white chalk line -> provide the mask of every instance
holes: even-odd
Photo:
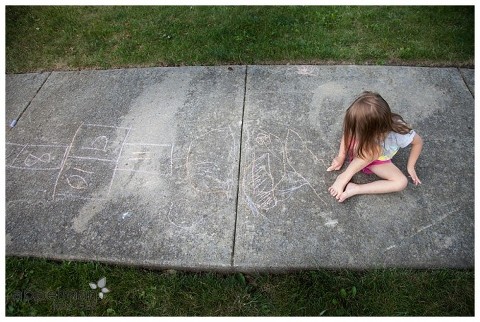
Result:
[[[84,170],[79,168],[74,167],[71,169],[86,173],[90,174],[94,174],[94,172]]]
[[[53,201],[55,201],[56,190],[57,188],[58,182],[61,176],[66,163],[66,161],[71,150],[73,146],[73,143],[83,124],[82,122],[79,127],[77,129],[70,143],[70,144],[65,151],[61,164],[60,170],[55,181],[52,197]]]
[[[132,129],[127,127],[123,127],[108,125],[91,124],[89,124],[91,123],[82,123],[83,126],[92,127],[100,127],[111,128],[118,129],[129,130]]]
[[[26,146],[35,147],[47,147],[62,148],[66,148],[69,146],[67,145],[49,144],[29,144],[31,143],[26,144],[22,144],[9,142],[5,142],[6,145]]]
[[[98,158],[92,157],[72,156],[67,157],[70,159],[74,159],[87,160],[97,161],[113,163],[117,162],[115,160],[107,159]]]
[[[440,223],[457,211],[458,211],[459,207],[458,207],[453,210],[439,217],[431,223],[416,230],[413,234],[406,237],[400,238],[399,243],[401,243],[405,240],[410,239],[418,235],[428,229]],[[387,251],[398,247],[398,242],[397,243],[387,247],[384,251]],[[440,209],[452,203],[447,203],[437,208]]]
[[[168,176],[171,174],[169,173],[165,173],[157,171],[141,170],[137,170],[125,168],[116,168],[115,171],[133,172],[139,173],[154,174],[158,174],[164,176]]]
[[[173,157],[174,149],[174,145],[172,142],[171,146],[170,157],[170,174],[173,175]]]
[[[59,193],[55,196],[60,197],[62,197],[75,200],[79,199],[80,200],[102,200],[106,201],[111,199],[105,197],[105,198],[89,196],[80,196],[76,194],[66,193]]]
[[[232,178],[235,166],[234,162],[230,162],[233,164],[229,168],[228,174],[228,178],[224,181],[217,178],[216,177],[214,181],[221,183],[220,186],[225,186],[225,188],[212,188],[207,185],[206,189],[200,188],[194,182],[194,177],[197,177],[192,174],[192,169],[195,165],[206,164],[211,163],[218,167],[215,162],[204,161],[193,163],[190,156],[192,153],[192,146],[196,146],[194,144],[201,139],[210,135],[214,132],[226,132],[222,138],[226,138],[231,139],[232,146],[230,146],[228,158],[234,160],[236,148],[235,143],[235,137],[230,125],[229,126],[213,129],[193,139],[188,148],[187,153],[186,161],[185,165],[187,174],[187,179],[191,187],[195,190],[202,193],[219,193],[224,194],[228,197],[232,193],[231,189],[233,182],[233,178]],[[203,173],[206,175],[205,169],[202,169]],[[172,160],[173,158],[173,149],[172,151]],[[209,178],[213,178],[210,175]]]
[[[10,165],[13,165],[17,159],[24,150],[28,145],[25,145],[17,155],[11,163]]]
[[[49,171],[58,170],[62,169],[60,167],[50,168],[36,168],[28,167],[12,166],[8,165],[7,167],[9,168],[18,169],[26,170],[39,171]]]
[[[288,147],[290,142],[289,137],[292,133],[297,137],[301,145],[298,150],[307,152],[312,156],[315,164],[321,162],[325,165],[324,161],[320,159],[306,146],[305,141],[295,130],[288,129],[287,135],[284,140],[273,134],[259,129],[255,139],[256,144],[260,145],[268,151],[264,153],[259,157],[255,157],[255,145],[253,145],[251,156],[252,161],[245,167],[242,184],[244,195],[248,205],[254,214],[259,214],[259,209],[268,210],[276,206],[279,201],[286,201],[297,190],[304,186],[308,186],[313,192],[318,199],[328,206],[326,202],[315,189],[309,180],[298,172],[289,159],[290,152]],[[282,177],[278,182],[274,183],[271,166],[270,155],[275,156],[278,152],[272,150],[272,137],[281,145],[281,150],[283,169],[283,173]],[[283,179],[290,179],[289,172],[301,179],[296,182]],[[251,144],[250,131],[248,131],[246,143],[247,149]],[[283,189],[279,189],[280,184],[286,183],[294,186]],[[278,194],[286,194],[290,194],[284,199],[280,199]],[[266,187],[265,183],[271,183],[273,187]],[[263,162],[263,166],[258,166],[259,162]],[[248,195],[251,189],[253,195]],[[329,218],[327,218],[329,222],[333,221]],[[287,170],[287,165],[291,171]]]
[[[44,153],[39,157],[30,153],[29,154],[25,160],[24,159],[24,164],[28,167],[30,167],[38,163],[38,162],[45,163],[50,163],[51,159],[51,154],[49,153]],[[34,162],[27,162],[28,160],[32,160]],[[45,161],[44,156],[48,156],[47,157]]]
[[[109,195],[111,191],[112,186],[116,175],[118,164],[122,154],[126,141],[131,131],[131,127],[129,128],[122,128],[125,129],[127,131],[123,140],[122,143],[121,147],[115,162],[115,167],[113,171],[112,177],[109,184],[107,191],[107,195]]]
[[[14,165],[17,160],[26,149],[27,151],[31,148],[41,147],[58,148],[66,149],[69,146],[61,145],[35,144],[20,144],[16,143],[6,142],[7,145],[21,146],[23,147],[16,155],[10,163],[5,166],[8,168],[19,169],[37,171],[49,171],[56,170],[60,169],[60,166],[54,167],[31,167],[39,162],[44,163],[51,163],[51,153],[43,153],[41,157],[38,157],[31,153],[27,157],[24,161],[25,167],[23,166]],[[38,160],[36,162],[30,163],[26,161],[31,157]],[[16,152],[14,151],[5,157],[7,159]],[[48,155],[48,160],[43,160],[44,155]]]
[[[128,130],[123,141],[124,143],[130,131],[130,128],[121,127],[105,125],[91,124],[87,124],[82,122],[76,131],[71,141],[64,154],[61,165],[60,170],[57,177],[55,181],[52,197],[53,201],[55,201],[55,197],[57,193],[57,189],[59,180],[65,168],[66,163],[67,159],[71,159],[88,160],[115,163],[117,164],[121,153],[121,149],[117,157],[117,161],[108,159],[70,155],[71,150],[74,146],[74,143],[81,129],[88,127],[112,128],[115,129]],[[99,136],[92,142],[95,143],[98,138],[106,139],[106,144],[108,144],[108,138],[105,136]],[[67,178],[67,182],[74,190],[79,188],[74,186],[69,182],[69,178]],[[114,170],[108,191],[107,196],[110,191],[111,185],[115,172]],[[92,148],[88,148],[86,149],[98,150],[100,149]],[[105,144],[105,148],[99,150],[106,150],[106,145]],[[84,180],[85,181],[84,177],[78,176]],[[88,173],[88,171],[84,170],[83,171]],[[122,143],[122,149],[123,145]],[[82,149],[82,147],[79,148]]]
[[[127,159],[130,161],[145,160],[151,160],[155,158],[147,157],[137,157],[135,158],[131,158]]]
[[[68,185],[74,189],[79,190],[85,190],[88,186],[86,179],[79,175],[70,175],[70,176],[66,178]],[[77,184],[73,184],[71,181],[72,178],[77,178],[81,180],[81,182],[79,186],[77,181]]]
[[[167,213],[167,218],[170,223],[174,226],[178,228],[183,229],[188,231],[194,228],[204,220],[204,218],[202,217],[195,219],[197,220],[193,220],[187,225],[181,225],[176,223],[172,218],[173,217],[172,210],[174,209],[175,205],[175,203],[171,201],[169,209]]]
[[[159,144],[145,143],[141,143],[129,142],[131,143],[126,143],[123,145],[132,146],[152,146],[165,147],[169,147],[173,145],[174,144]]]

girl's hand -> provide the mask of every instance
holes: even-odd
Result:
[[[326,171],[339,170],[340,170],[344,162],[345,158],[340,156],[338,156],[333,159],[333,160],[330,167],[326,169],[328,170]]]
[[[416,173],[415,169],[413,168],[408,168],[407,170],[412,180],[415,185],[421,184],[421,182]]]

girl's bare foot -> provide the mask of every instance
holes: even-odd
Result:
[[[337,198],[339,202],[342,202],[351,197],[357,194],[358,189],[358,185],[354,183],[350,182],[350,184],[349,182],[345,188],[345,191],[340,194]]]
[[[328,190],[331,195],[337,199],[339,199],[344,190],[346,185],[347,185],[348,181],[346,183],[344,180],[342,174],[338,176],[336,180],[333,184]]]

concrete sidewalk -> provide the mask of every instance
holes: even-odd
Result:
[[[6,75],[6,255],[34,256],[58,259],[90,260],[164,268],[235,271],[334,268],[410,267],[415,268],[438,267],[473,268],[474,261],[474,69],[360,66],[219,66],[206,67],[152,68]],[[344,112],[353,99],[363,90],[378,91],[389,103],[392,110],[402,115],[425,140],[424,149],[416,170],[423,184],[417,187],[411,184],[401,193],[354,197],[341,204],[328,195],[327,188],[338,174],[325,171],[337,151]],[[398,153],[393,161],[406,173],[407,148]],[[375,177],[359,174],[354,177],[355,182],[369,182]]]

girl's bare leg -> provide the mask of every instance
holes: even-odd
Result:
[[[365,184],[360,184],[348,183],[342,193],[336,197],[340,203],[341,202],[355,195],[362,194],[380,194],[400,191],[406,188],[408,180],[402,172],[392,163],[387,163],[369,167],[371,168],[369,169],[378,176],[383,179]]]
[[[353,176],[355,174],[369,164],[372,160],[365,160],[358,158],[354,158],[350,163],[345,171],[339,175],[333,184],[328,190],[331,195],[339,200],[341,194],[343,193],[347,185]]]

